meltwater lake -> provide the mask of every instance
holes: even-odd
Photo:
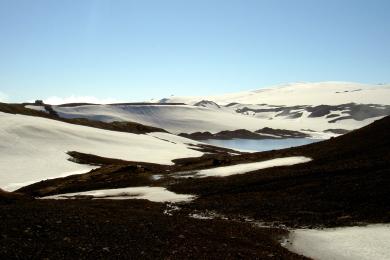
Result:
[[[245,139],[219,140],[211,139],[201,141],[213,145],[232,149],[250,151],[264,151],[281,149],[304,145],[316,142],[322,141],[323,139],[298,138],[297,138],[289,138],[285,139],[265,139],[263,140]]]

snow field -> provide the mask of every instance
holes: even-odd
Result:
[[[90,127],[69,124],[49,119],[28,116],[0,113],[0,187],[6,190],[11,191],[30,183],[50,178],[62,177],[76,173],[87,172],[97,167],[79,164],[69,161],[68,151],[75,151],[109,158],[113,158],[131,161],[137,161],[171,165],[173,159],[189,157],[198,157],[204,153],[190,149],[184,142],[190,140],[167,134],[153,133],[149,135],[141,135],[104,130]],[[166,139],[171,138],[174,142],[159,139],[154,136],[162,136]]]

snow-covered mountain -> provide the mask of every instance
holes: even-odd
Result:
[[[329,82],[321,83],[298,83],[263,89],[218,96],[200,97],[174,97],[162,99],[161,103],[137,104],[90,105],[72,106],[53,106],[54,110],[63,118],[86,118],[108,122],[119,121],[131,121],[162,128],[176,134],[183,133],[206,132],[216,133],[221,131],[243,129],[254,131],[267,127],[269,128],[299,131],[310,134],[314,137],[325,137],[362,127],[382,117],[390,114],[390,85],[370,85],[351,83]],[[180,106],[176,103],[185,103]]]
[[[255,90],[214,96],[190,97],[173,97],[163,99],[163,103],[177,103],[194,104],[203,100],[212,101],[220,105],[227,105],[231,103],[250,104],[262,104],[282,106],[310,105],[314,106],[321,105],[337,105],[350,103],[365,104],[379,104],[390,105],[390,84],[385,84],[373,85],[356,83],[342,82],[319,82],[317,83],[294,83]]]
[[[166,133],[158,132],[146,134],[136,134],[111,131],[65,123],[54,120],[38,117],[10,114],[0,112],[0,188],[7,190],[14,190],[22,186],[45,179],[59,177],[86,172],[97,167],[80,164],[67,160],[71,157],[67,155],[67,151],[74,151],[106,157],[132,161],[137,161],[164,164],[172,164],[172,159],[200,156],[204,153],[190,149],[189,144],[194,144],[198,142]]]

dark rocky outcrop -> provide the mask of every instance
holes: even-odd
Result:
[[[302,132],[289,130],[278,129],[274,129],[266,127],[257,131],[253,132],[245,129],[231,130],[222,131],[215,133],[205,132],[183,133],[179,134],[180,136],[195,140],[202,140],[215,139],[219,140],[242,139],[251,139],[255,140],[268,139],[272,139],[295,138],[306,138],[310,137],[310,135]]]
[[[350,132],[350,130],[342,129],[326,129],[328,130],[324,130],[324,132],[329,133],[338,134],[342,135]]]
[[[239,129],[237,130],[231,130],[221,131],[217,133],[203,132],[195,132],[190,134],[184,133],[179,134],[179,136],[195,140],[205,140],[210,139],[227,140],[236,138],[243,139],[265,139],[274,138],[272,137],[266,136],[243,129]]]
[[[28,195],[22,193],[14,192],[8,192],[1,189],[0,190],[0,205],[3,204],[7,204],[19,202],[28,201],[33,200],[33,198]]]
[[[310,136],[311,135],[302,132],[290,130],[279,129],[275,129],[267,127],[265,127],[265,128],[254,131],[259,134],[267,134],[276,136],[280,138],[309,138]]]

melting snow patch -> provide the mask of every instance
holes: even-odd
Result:
[[[242,174],[253,171],[272,167],[281,166],[287,166],[301,163],[305,163],[311,161],[312,159],[307,157],[299,156],[289,157],[273,159],[260,162],[240,164],[229,166],[219,167],[210,169],[202,170],[196,173],[194,177],[222,177],[239,174]]]
[[[93,199],[115,199],[119,200],[124,199],[144,199],[149,200],[155,202],[187,202],[192,200],[196,197],[192,195],[179,194],[169,191],[165,188],[161,187],[151,187],[145,186],[143,187],[134,187],[114,189],[100,190],[96,190],[81,192],[63,194],[55,195],[44,197],[41,199],[68,199],[87,198],[89,197]]]
[[[296,230],[292,232],[287,240],[282,244],[288,249],[293,252],[315,259],[323,260],[338,259],[346,260],[353,259],[374,259],[378,260],[383,259],[390,259],[390,224],[377,224],[360,227],[350,227],[326,229],[322,230],[306,229]]]
[[[180,207],[177,206],[172,204],[168,204],[167,203],[166,208],[163,213],[164,214],[169,216],[173,216],[173,213],[180,210]]]
[[[152,174],[151,179],[155,181],[157,180],[161,180],[159,179],[163,178],[163,175],[153,175]]]
[[[189,214],[189,217],[197,219],[204,219],[202,220],[209,219],[207,220],[214,219],[220,219],[227,220],[229,219],[225,216],[221,214],[217,213],[213,211],[206,211],[204,212],[196,212]]]

